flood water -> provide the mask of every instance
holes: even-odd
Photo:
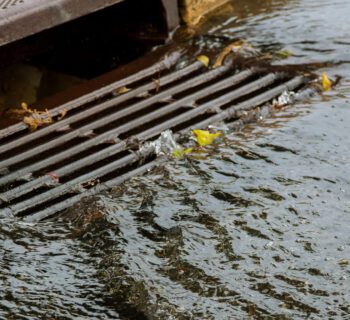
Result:
[[[74,208],[62,220],[33,225],[8,219],[0,222],[0,319],[350,319],[350,145],[348,136],[350,132],[350,2],[345,0],[323,0],[259,1],[242,1],[242,6],[236,5],[233,12],[223,11],[220,17],[212,18],[201,32],[215,37],[242,38],[265,51],[291,50],[295,55],[282,63],[330,62],[327,73],[332,77],[337,74],[344,77],[334,90],[280,112],[257,124],[248,126],[241,133],[230,133],[215,151],[196,159],[169,161],[164,167],[129,181],[123,186]]]

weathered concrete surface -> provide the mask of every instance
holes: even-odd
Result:
[[[181,12],[183,20],[189,25],[192,26],[198,24],[201,19],[207,14],[222,6],[231,0],[183,0],[179,3],[181,3]]]
[[[39,0],[17,1],[10,0],[8,1],[0,1],[0,45],[4,45],[53,27],[64,23],[93,12],[106,8],[124,0],[86,0],[81,2],[70,0]]]

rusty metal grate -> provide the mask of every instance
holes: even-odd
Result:
[[[25,220],[35,221],[47,218],[73,205],[88,195],[92,195],[117,185],[134,175],[144,172],[156,164],[153,155],[136,147],[144,141],[154,139],[164,130],[171,129],[177,134],[193,128],[203,128],[213,123],[225,120],[239,120],[239,112],[251,110],[271,100],[286,90],[293,90],[304,85],[308,80],[303,76],[292,76],[283,72],[270,72],[264,69],[254,67],[241,71],[235,69],[233,64],[227,64],[215,69],[208,69],[198,60],[180,68],[177,63],[182,54],[175,51],[157,63],[126,78],[94,91],[77,99],[53,109],[52,114],[57,117],[63,109],[69,110],[66,118],[32,133],[27,133],[27,125],[21,123],[0,131],[0,186],[0,215],[24,217]],[[115,94],[117,89],[126,86],[132,90],[122,94]],[[56,176],[60,178],[59,184],[54,181]]]

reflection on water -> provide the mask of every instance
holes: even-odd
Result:
[[[212,23],[207,27],[213,34],[244,38],[257,46],[290,49],[296,54],[287,62],[332,61],[339,63],[327,71],[344,77],[336,91],[281,112],[260,124],[250,126],[240,133],[231,133],[214,154],[199,159],[173,161],[143,177],[134,178],[123,186],[77,207],[57,221],[38,225],[28,225],[8,220],[0,224],[0,296],[0,318],[9,319],[145,319],[348,319],[350,314],[350,292],[349,288],[350,266],[350,187],[349,170],[350,90],[348,57],[350,49],[348,14],[350,3],[340,0],[332,1],[301,0],[296,1],[250,1],[240,9],[236,8],[238,18],[226,18],[214,27]],[[325,28],[325,21],[331,21],[333,28]]]

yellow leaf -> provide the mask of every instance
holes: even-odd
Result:
[[[332,82],[328,77],[326,72],[323,72],[322,77],[322,86],[324,91],[326,91],[330,90],[332,86]]]
[[[208,57],[204,55],[201,55],[197,57],[197,60],[201,62],[207,67],[209,66],[210,61],[209,57]]]
[[[192,130],[193,134],[196,136],[198,144],[201,146],[204,146],[212,144],[215,139],[222,135],[222,133],[221,132],[213,133],[208,132],[210,131],[202,130]]]
[[[289,58],[289,57],[294,55],[294,53],[288,50],[283,50],[276,52],[275,56],[276,55],[279,58],[281,59],[285,59]]]
[[[58,118],[59,121],[63,119],[66,115],[68,111],[67,109],[63,109],[65,110],[61,111],[60,116]]]
[[[124,87],[119,88],[116,90],[117,94],[123,94],[129,92],[131,89],[124,86]]]
[[[33,117],[29,116],[23,118],[23,122],[27,124],[29,127],[31,131],[35,131],[38,127],[38,125],[36,121]]]
[[[28,107],[27,103],[23,102],[21,103],[21,107],[24,111],[28,111],[31,109],[28,109]]]
[[[188,148],[184,149],[176,149],[172,152],[172,156],[175,158],[181,158],[186,155],[191,153],[194,150],[191,148]]]

